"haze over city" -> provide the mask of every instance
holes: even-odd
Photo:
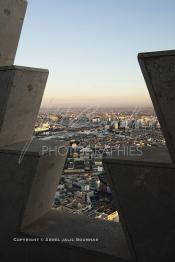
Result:
[[[73,0],[55,0],[49,1],[37,0],[28,0],[29,3],[15,63],[21,65],[49,68],[50,73],[46,89],[43,100],[42,107],[77,106],[97,105],[102,106],[151,106],[151,102],[137,60],[137,53],[142,52],[169,49],[173,49],[175,41],[173,33],[175,21],[174,12],[175,2],[171,0],[165,1],[146,1],[134,0],[136,1],[125,0],[121,1],[117,0]]]

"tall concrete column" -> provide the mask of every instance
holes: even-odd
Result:
[[[0,3],[0,66],[11,65],[14,63],[15,56],[19,40],[22,27],[25,14],[27,5],[27,1],[23,0],[1,0]]]

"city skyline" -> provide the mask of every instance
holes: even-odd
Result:
[[[50,74],[43,100],[42,107],[71,106],[85,106],[89,105],[125,107],[140,106],[151,106],[151,102],[137,60],[137,53],[156,50],[173,49],[175,40],[172,33],[175,20],[173,11],[175,6],[174,1],[170,0],[169,1],[161,0],[157,6],[156,1],[132,1],[126,0],[122,1],[114,0],[104,1],[94,0],[84,1],[76,0],[72,1],[52,0],[52,5],[49,1],[33,0],[28,0],[28,8],[15,63],[30,66],[49,68]]]

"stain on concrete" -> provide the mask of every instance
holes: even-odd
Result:
[[[31,92],[33,89],[32,85],[30,83],[27,87],[29,92]]]
[[[38,208],[42,208],[43,206],[43,202],[40,202],[38,206]]]
[[[5,8],[4,10],[4,14],[8,16],[12,14],[11,13],[10,9]]]
[[[56,164],[52,163],[49,165],[49,169],[52,169],[55,165]]]

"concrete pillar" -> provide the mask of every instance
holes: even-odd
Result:
[[[162,129],[166,142],[168,148],[173,162],[175,162],[175,120],[174,122],[175,116],[175,50],[170,51],[166,51],[146,53],[142,53],[138,55],[138,58],[142,72],[146,82],[154,107],[156,113]]]
[[[13,239],[21,230],[21,226],[25,226],[33,222],[48,212],[51,208],[58,183],[64,164],[66,156],[66,153],[63,149],[62,154],[54,152],[49,153],[49,151],[43,150],[43,146],[52,148],[56,147],[59,148],[64,146],[63,143],[50,143],[38,141],[33,141],[27,151],[26,151],[21,163],[19,165],[19,159],[26,143],[21,143],[6,147],[0,149],[0,204],[1,208],[0,227],[0,243],[5,245],[9,242],[13,243]]]
[[[15,56],[19,40],[22,27],[25,14],[27,5],[27,1],[23,0],[1,0],[0,3],[0,66],[11,65],[14,63]]]
[[[136,260],[142,262],[153,262],[157,261],[162,262],[166,261],[173,262],[175,255],[174,243],[175,243],[175,158],[175,63],[175,50],[170,51],[165,51],[139,54],[138,57],[141,69],[144,77],[157,115],[166,141],[167,147],[151,148],[143,151],[142,156],[124,156],[103,160],[104,165],[118,208],[120,220],[126,235],[131,252],[135,253]]]
[[[23,67],[15,66],[7,66],[5,67],[0,67],[0,132],[0,146],[2,146],[17,143],[23,141],[30,140],[34,129],[35,123],[40,106],[46,83],[48,75],[48,70],[39,69]]]
[[[166,261],[173,262],[175,255],[174,242],[175,244],[175,165],[170,162],[167,156],[162,154],[162,147],[159,152],[151,149],[148,155],[148,158],[140,161],[139,157],[132,158],[124,157],[120,159],[104,159],[103,161],[110,185],[113,192],[113,196],[117,204],[119,215],[131,253],[135,253],[136,261],[143,262],[153,262],[157,261],[162,262]]]
[[[56,190],[63,170],[67,154],[67,147],[64,145],[67,143],[62,141],[54,142],[49,141],[45,142],[36,140],[31,146],[39,148],[39,159],[35,177],[32,185],[30,195],[27,202],[21,226],[21,230],[23,229],[48,212],[52,207]]]

